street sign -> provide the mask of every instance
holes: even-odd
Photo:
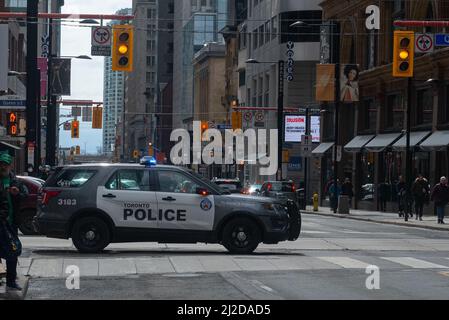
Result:
[[[0,109],[25,109],[26,105],[26,101],[24,97],[16,95],[3,95],[5,96],[0,96]]]
[[[415,36],[415,52],[420,53],[429,53],[434,51],[434,35],[432,34],[421,34],[417,33]]]
[[[264,121],[265,116],[263,112],[259,111],[257,111],[255,115],[256,122],[257,121],[261,122]]]
[[[250,122],[252,119],[252,112],[248,111],[244,113],[244,119],[246,122]]]
[[[107,27],[103,26],[99,27],[92,27],[91,32],[91,55],[96,56],[111,56],[111,46],[112,32],[111,27]]]
[[[233,125],[223,124],[217,124],[217,129],[220,130],[233,129],[232,126]]]
[[[71,123],[69,122],[65,122],[63,127],[64,131],[71,131]]]
[[[435,37],[435,45],[438,46],[449,46],[449,34],[436,34]]]

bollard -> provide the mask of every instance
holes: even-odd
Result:
[[[319,197],[316,191],[313,195],[313,211],[316,212],[318,211],[318,207]]]

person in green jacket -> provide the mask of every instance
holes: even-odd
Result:
[[[20,204],[20,200],[26,196],[26,191],[22,184],[17,181],[11,169],[11,165],[14,159],[6,152],[2,152],[0,155],[0,219],[2,223],[8,223],[13,231],[18,235],[18,229],[16,219]],[[17,258],[6,259],[7,279],[7,290],[23,290],[16,282],[17,274]]]

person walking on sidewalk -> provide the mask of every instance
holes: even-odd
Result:
[[[331,210],[335,212],[337,211],[338,207],[338,201],[342,191],[341,184],[339,180],[337,178],[337,186],[336,188],[335,183],[330,186],[329,191],[330,200],[331,206]]]
[[[447,178],[443,176],[440,180],[440,183],[436,184],[432,191],[431,198],[432,201],[434,201],[437,211],[438,220],[438,224],[444,224],[444,220],[445,208],[449,201],[449,188]]]
[[[396,186],[397,195],[398,203],[398,211],[399,217],[403,217],[404,215],[406,203],[406,198],[407,186],[402,175],[400,177],[399,175],[399,180]]]
[[[21,199],[26,197],[27,192],[21,183],[17,180],[11,170],[12,158],[8,153],[0,153],[0,223],[8,224],[15,237],[18,235],[18,229],[16,221]],[[17,257],[13,258],[3,257],[6,259],[7,283],[7,290],[23,290],[16,282],[17,274],[17,264],[18,260]]]
[[[386,209],[388,197],[388,191],[389,185],[386,183],[388,182],[383,182],[379,184],[378,191],[379,197],[380,211],[382,212],[386,212]]]
[[[415,219],[418,220],[422,221],[423,211],[424,204],[429,201],[429,193],[430,193],[428,180],[424,178],[422,174],[419,174],[412,186],[412,193],[415,203],[415,215],[416,213]]]
[[[345,181],[342,186],[342,195],[344,195],[348,197],[349,202],[349,206],[352,207],[353,190],[353,186],[349,178],[346,178]]]

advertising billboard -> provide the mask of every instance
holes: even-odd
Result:
[[[306,124],[305,120],[305,116],[297,115],[286,115],[285,118],[285,130],[284,134],[285,142],[297,142],[297,143],[301,142],[301,137],[305,134]]]
[[[285,142],[289,142],[300,143],[302,138],[306,131],[306,117],[303,115],[285,115],[285,130],[284,134]],[[312,143],[320,143],[320,116],[310,116],[310,133],[312,136]]]

